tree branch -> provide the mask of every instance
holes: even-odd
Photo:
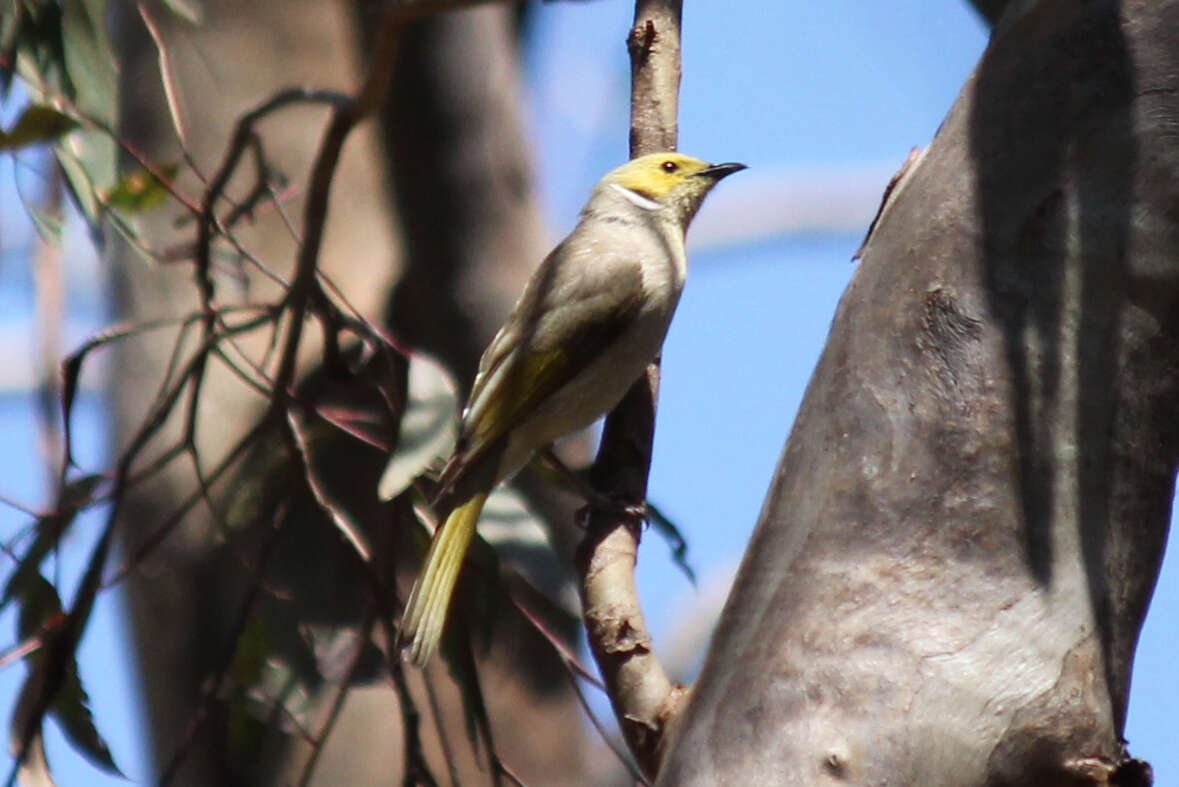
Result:
[[[666,730],[682,703],[686,687],[672,682],[655,655],[639,602],[634,574],[642,521],[616,513],[590,510],[584,539],[578,550],[577,565],[580,574],[583,615],[591,648],[605,681],[623,736],[647,777],[657,774]],[[681,3],[676,0],[637,0],[635,22],[628,39],[632,71],[632,97],[630,143],[632,157],[676,147],[680,54]],[[642,505],[646,499],[659,381],[659,363],[657,359],[607,419],[591,478],[595,489],[612,499]]]

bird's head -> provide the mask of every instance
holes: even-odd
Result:
[[[666,151],[637,157],[608,173],[601,182],[607,187],[617,189],[633,204],[643,209],[665,211],[686,228],[710,190],[723,178],[747,167],[739,163],[711,164],[703,160],[674,151]]]

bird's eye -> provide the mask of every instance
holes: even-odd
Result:
[[[671,173],[675,172],[679,169],[679,165],[675,162],[670,160],[666,160],[660,165],[664,172]]]

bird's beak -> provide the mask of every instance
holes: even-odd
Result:
[[[696,175],[709,177],[715,180],[719,180],[729,175],[747,168],[745,164],[734,162],[726,162],[728,163],[714,164],[709,166],[697,172]]]

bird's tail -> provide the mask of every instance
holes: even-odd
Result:
[[[447,612],[464,558],[476,528],[477,521],[488,496],[488,492],[479,492],[453,509],[434,537],[427,554],[423,570],[411,592],[402,619],[400,641],[409,660],[418,666],[424,666],[437,648],[442,634]]]

